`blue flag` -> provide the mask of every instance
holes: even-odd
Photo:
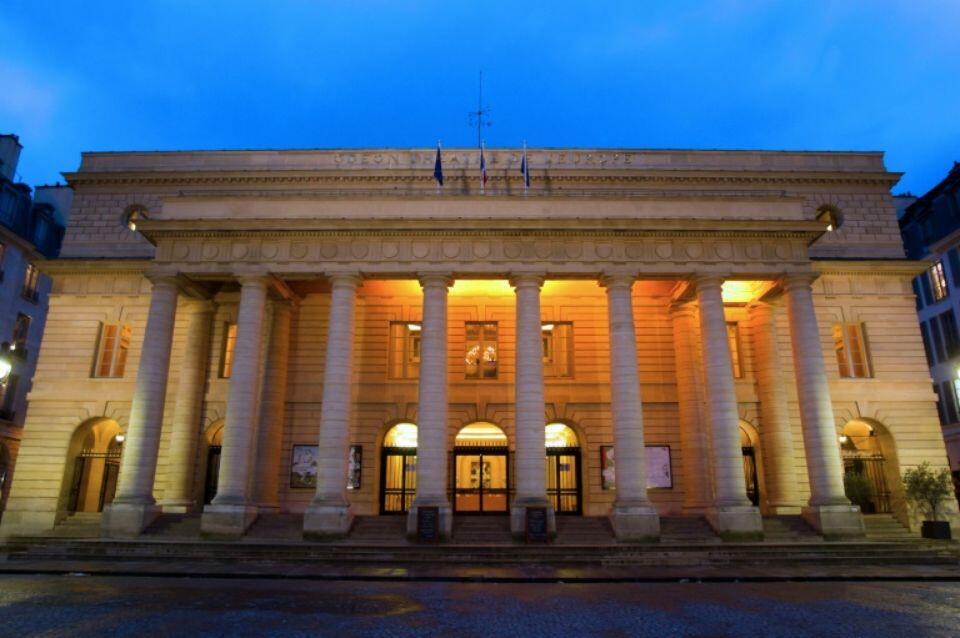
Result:
[[[439,142],[437,147],[434,171],[434,176],[438,184],[438,187],[442,187],[443,183],[443,174],[442,167],[441,152]]]
[[[525,192],[529,188],[530,184],[530,180],[529,167],[527,156],[526,144],[524,144],[524,148],[521,162],[520,171],[523,176]]]

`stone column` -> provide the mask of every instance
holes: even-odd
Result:
[[[687,514],[705,515],[713,501],[710,433],[706,426],[707,422],[705,411],[703,370],[699,337],[698,314],[694,302],[675,306],[671,310],[674,344],[681,451],[683,470],[680,481],[683,487],[683,509]]]
[[[803,516],[826,537],[855,537],[864,535],[863,521],[858,507],[851,504],[845,495],[843,484],[843,470],[825,367],[820,333],[815,312],[811,287],[814,275],[799,274],[785,276],[782,283],[786,296],[801,422],[811,495],[808,507],[803,508]]]
[[[353,351],[356,292],[362,280],[358,273],[343,273],[329,276],[332,285],[325,358],[320,426],[317,486],[315,497],[304,513],[304,536],[310,538],[326,538],[346,535],[350,530],[354,515],[346,496],[347,462],[352,406]]]
[[[633,275],[608,275],[601,280],[607,291],[610,358],[611,398],[616,466],[616,498],[611,512],[610,519],[617,538],[622,540],[643,541],[656,540],[660,535],[659,515],[647,496],[645,447],[636,337],[631,293],[634,280]]]
[[[714,502],[707,514],[708,521],[724,539],[750,539],[762,537],[762,521],[759,510],[750,503],[747,497],[739,429],[739,418],[722,295],[723,277],[711,274],[701,274],[693,278],[700,310],[701,342],[704,363],[707,417],[712,434],[714,481]]]
[[[279,511],[278,493],[279,487],[279,471],[286,401],[291,317],[293,303],[282,300],[274,303],[272,323],[262,388],[256,450],[257,462],[253,487],[253,498],[260,511]]]
[[[229,382],[217,493],[212,503],[204,508],[200,531],[207,536],[241,536],[256,518],[257,512],[249,497],[249,480],[257,411],[259,374],[262,363],[262,346],[266,302],[269,277],[262,274],[238,276],[241,287],[233,365]]]
[[[452,513],[447,494],[448,369],[447,324],[448,289],[452,282],[450,274],[430,274],[419,277],[423,292],[419,380],[416,496],[408,514],[407,531],[410,536],[417,534],[417,512],[419,507],[438,507],[440,514],[440,533],[442,537],[450,537],[452,533]]]
[[[748,309],[750,321],[757,390],[760,407],[761,426],[760,431],[764,463],[765,491],[764,499],[770,514],[796,514],[800,513],[794,450],[785,384],[777,334],[775,308],[769,304],[760,302],[749,305]]]
[[[540,310],[540,290],[544,281],[543,274],[516,274],[509,280],[516,292],[516,339],[515,384],[516,486],[515,497],[511,507],[511,529],[514,536],[522,536],[525,531],[526,511],[527,507],[546,507],[548,516],[548,531],[555,534],[555,521],[554,512],[546,497],[546,458],[545,435],[546,416],[543,379],[542,332]]]
[[[153,283],[148,316],[132,403],[115,500],[105,509],[101,522],[103,535],[111,537],[135,537],[153,521],[160,512],[153,495],[153,491],[162,426],[178,294],[178,283],[174,276],[158,275],[149,277]]]
[[[198,443],[201,435],[200,424],[209,358],[209,340],[214,308],[210,301],[194,302],[189,321],[183,359],[180,366],[169,449],[168,474],[168,489],[162,504],[164,512],[183,513],[193,511],[196,505],[194,495],[194,477]]]

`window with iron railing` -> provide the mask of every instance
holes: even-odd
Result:
[[[834,347],[838,365],[840,376],[844,378],[867,378],[871,376],[871,372],[868,357],[867,348],[864,338],[862,323],[835,323],[833,329]]]
[[[93,376],[105,378],[120,378],[124,376],[126,360],[129,351],[132,331],[129,325],[117,323],[104,323],[101,327],[101,331],[96,363]]]
[[[40,271],[34,264],[29,263],[26,269],[21,293],[23,297],[35,303],[38,300],[39,290],[38,291]]]
[[[395,379],[415,379],[419,378],[421,336],[421,324],[417,322],[390,322],[388,365],[388,378]]]

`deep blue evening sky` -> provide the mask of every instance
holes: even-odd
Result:
[[[84,1],[3,0],[0,4],[0,132],[18,133],[25,148],[19,173],[31,184],[56,181],[60,171],[76,169],[82,150],[418,146],[474,144],[475,135],[467,126],[466,112],[475,107],[478,71],[483,68],[494,125],[484,133],[488,146],[544,146],[886,150],[888,169],[907,172],[897,190],[924,191],[942,178],[960,152],[960,1],[706,2],[441,2],[385,0],[324,2]]]

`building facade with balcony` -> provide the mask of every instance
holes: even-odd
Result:
[[[19,534],[49,531],[75,513],[97,516],[107,536],[136,536],[164,512],[196,516],[205,535],[240,536],[259,518],[278,512],[300,514],[305,538],[349,534],[356,516],[396,516],[412,534],[429,527],[448,537],[458,516],[503,516],[514,534],[554,529],[559,516],[609,517],[620,539],[655,539],[663,516],[702,517],[725,538],[761,536],[763,516],[800,515],[829,538],[862,535],[862,511],[911,522],[900,481],[901,472],[924,461],[947,465],[910,283],[926,265],[905,258],[889,189],[898,179],[875,153],[531,149],[532,184],[525,190],[518,150],[487,150],[489,183],[481,193],[476,151],[445,150],[443,189],[434,183],[434,150],[378,150],[85,153],[78,171],[66,175],[76,193],[61,258],[41,265],[55,282],[18,472],[1,532]],[[853,505],[844,494],[844,472],[862,473],[872,481],[871,497]]]
[[[69,211],[71,192],[68,186],[47,186],[34,189],[15,180],[21,145],[15,135],[0,135],[0,340],[12,345],[10,360],[13,369],[0,388],[0,513],[4,508],[21,440],[28,398],[44,327],[51,281],[39,271],[38,262],[57,256],[63,236],[66,215]]]
[[[960,500],[960,329],[957,324],[960,313],[960,164],[955,163],[948,174],[940,183],[907,207],[900,223],[908,258],[926,261],[928,267],[914,279],[913,283],[925,352],[938,401],[937,405],[957,494]]]

